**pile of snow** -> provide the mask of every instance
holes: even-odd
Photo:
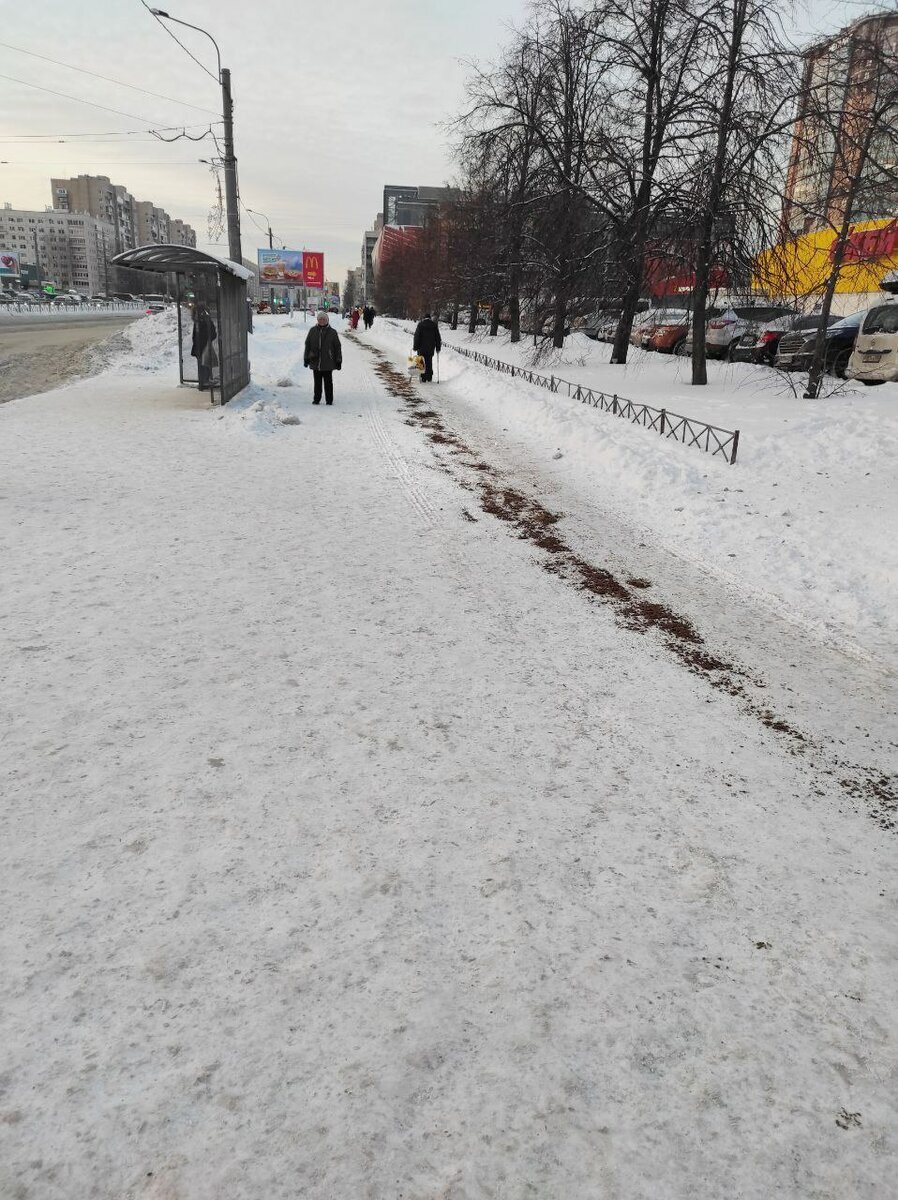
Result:
[[[597,503],[630,519],[644,539],[662,543],[827,640],[846,643],[863,655],[895,661],[898,636],[894,597],[898,566],[898,497],[894,484],[894,465],[898,455],[898,384],[871,389],[829,380],[830,395],[813,402],[800,398],[800,380],[753,364],[709,363],[709,386],[691,387],[689,360],[636,350],[625,367],[610,365],[611,346],[576,334],[535,369],[742,433],[736,466],[611,415],[476,364],[447,348],[453,343],[523,366],[533,366],[533,343],[510,344],[507,333],[496,338],[443,328],[442,380],[476,412],[523,441]],[[373,339],[400,359],[408,353],[413,324],[381,321],[375,324]]]
[[[171,304],[162,312],[144,316],[130,324],[123,333],[127,348],[116,363],[116,369],[126,368],[136,371],[151,371],[160,369],[177,362],[178,344],[177,310]]]

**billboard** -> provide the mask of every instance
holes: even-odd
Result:
[[[304,251],[304,282],[306,287],[324,289],[324,253],[312,251]]]
[[[14,276],[18,277],[20,273],[18,256],[16,253],[7,251],[0,251],[0,277]]]
[[[304,279],[304,256],[302,251],[259,249],[258,254],[259,280],[261,285],[269,286],[290,287],[302,286]]]
[[[322,252],[266,249],[258,249],[259,283],[264,286],[289,287],[304,286],[308,288],[320,289],[324,287],[324,257]]]

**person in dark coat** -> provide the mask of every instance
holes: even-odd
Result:
[[[195,305],[193,312],[193,323],[191,353],[197,360],[199,390],[207,390],[213,378],[214,368],[218,362],[213,343],[217,337],[217,331],[208,309],[205,305]]]
[[[421,382],[429,382],[433,380],[433,355],[441,350],[441,337],[437,324],[428,312],[417,325],[414,336],[413,349],[424,358],[425,370],[421,377]]]
[[[366,305],[363,310],[363,318],[365,329],[369,330],[373,323],[375,313],[373,307]]]
[[[327,405],[333,405],[333,372],[342,369],[342,348],[339,336],[334,328],[330,326],[328,314],[324,311],[318,311],[316,318],[316,324],[309,332],[306,339],[304,353],[304,367],[313,369],[314,381],[314,393],[313,404],[320,404],[323,389]]]

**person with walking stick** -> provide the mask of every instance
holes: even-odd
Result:
[[[414,336],[413,349],[423,357],[426,368],[421,376],[421,382],[433,382],[433,361],[434,353],[439,354],[442,345],[440,332],[437,324],[431,317],[430,313],[426,313],[424,317],[417,325]]]

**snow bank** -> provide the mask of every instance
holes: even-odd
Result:
[[[898,494],[894,485],[894,465],[898,456],[898,384],[872,389],[831,381],[829,397],[805,402],[781,374],[752,364],[710,363],[707,389],[689,385],[689,361],[635,350],[627,367],[610,366],[610,347],[575,334],[562,351],[552,351],[535,369],[741,432],[739,459],[735,466],[567,398],[503,376],[443,349],[440,374],[452,392],[500,427],[522,438],[597,502],[628,517],[646,538],[653,538],[829,641],[850,645],[857,652],[895,662],[898,633],[893,601],[898,574]],[[522,365],[533,366],[533,343],[509,344],[506,335],[496,338],[443,330],[446,341]],[[408,352],[412,324],[380,321],[374,327],[374,340],[400,357]]]
[[[167,306],[163,312],[147,315],[133,322],[122,332],[127,348],[116,360],[115,370],[128,369],[136,371],[153,371],[177,362],[178,346],[177,309],[173,306]]]

